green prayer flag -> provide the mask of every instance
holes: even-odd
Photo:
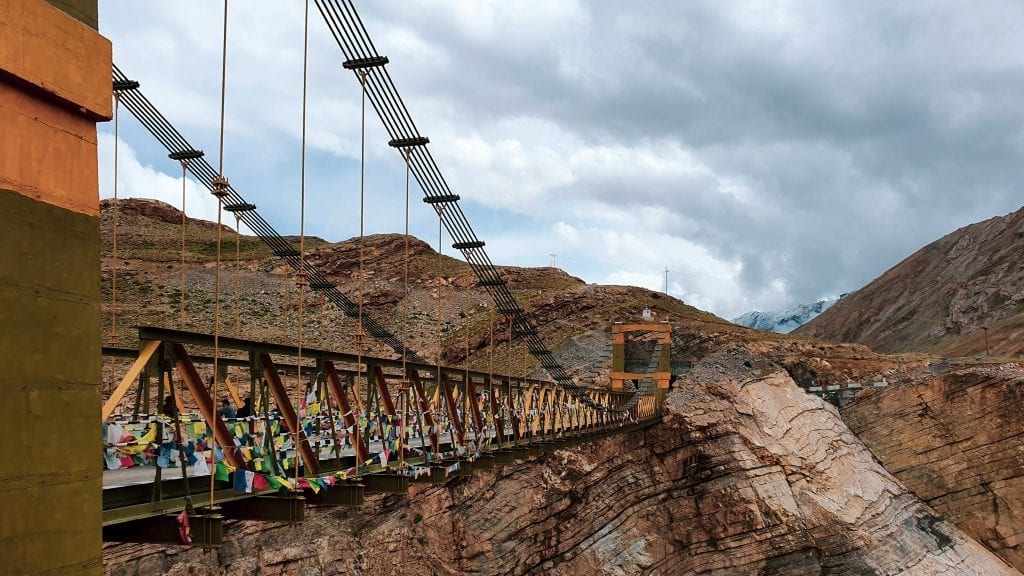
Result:
[[[229,479],[229,475],[227,467],[224,462],[218,462],[216,465],[215,479],[221,481],[227,482]]]

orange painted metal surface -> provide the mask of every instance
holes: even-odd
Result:
[[[465,432],[458,414],[456,402],[452,390],[452,386],[447,374],[443,374],[441,381],[442,392],[452,426],[456,434],[457,441],[461,445],[465,445]]]
[[[425,394],[423,385],[418,373],[418,370],[412,369],[409,373],[411,384],[415,393],[423,420],[422,426],[425,428],[428,434],[432,452],[437,455],[440,452],[438,432],[434,422],[433,413],[433,409]]]
[[[202,381],[189,356],[182,345],[178,343],[172,343],[171,347],[175,358],[175,363],[179,373],[195,400],[197,405],[205,420],[212,430],[218,443],[221,447],[226,461],[236,468],[245,469],[245,462],[224,422],[216,411],[212,397],[203,385]]]
[[[612,333],[632,332],[639,331],[662,332],[671,332],[671,324],[614,324],[612,327]]]
[[[319,460],[313,452],[304,431],[301,428],[297,414],[293,406],[274,363],[269,354],[263,353],[259,355],[264,377],[279,409],[286,426],[291,433],[297,437],[297,452],[301,455],[306,474],[315,474],[319,472],[320,466]],[[301,475],[296,469],[296,476]]]
[[[357,462],[362,463],[369,460],[369,451],[362,439],[356,415],[348,398],[346,390],[342,385],[340,378],[332,361],[324,361],[324,368],[327,377],[328,389],[343,412],[342,417],[345,428],[352,430],[352,442],[357,453]]]

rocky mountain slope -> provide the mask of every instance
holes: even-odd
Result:
[[[108,574],[498,574],[1016,574],[988,546],[1019,567],[1012,536],[1024,530],[1016,515],[994,512],[996,520],[975,521],[958,512],[974,506],[987,486],[997,486],[996,466],[983,467],[963,486],[940,482],[920,488],[927,503],[917,498],[913,474],[904,478],[904,466],[925,466],[929,458],[884,451],[888,437],[865,433],[866,428],[898,432],[906,413],[889,407],[846,413],[865,442],[848,429],[836,409],[802,390],[816,384],[887,380],[895,390],[909,390],[947,372],[989,368],[938,365],[925,355],[880,356],[861,345],[828,343],[749,330],[644,289],[590,285],[554,269],[502,268],[502,274],[558,358],[582,381],[607,383],[611,321],[636,319],[645,306],[673,326],[672,357],[695,361],[695,370],[675,383],[664,425],[434,488],[415,488],[408,497],[373,497],[361,510],[316,510],[297,528],[242,522],[229,527],[226,547],[212,554],[172,547],[107,544],[103,560]],[[500,315],[493,319],[486,296],[477,292],[466,264],[436,255],[424,242],[410,241],[410,295],[403,299],[405,237],[384,235],[364,239],[365,281],[358,281],[358,242],[327,243],[314,239],[310,256],[354,300],[362,293],[366,309],[425,355],[485,367],[517,373],[538,372],[519,343],[509,344]],[[159,203],[134,200],[121,203],[118,258],[103,257],[107,345],[136,346],[132,323],[210,330],[213,304],[212,223],[189,221],[184,268],[180,264],[180,212]],[[235,285],[241,306],[237,330],[243,337],[289,342],[296,333],[296,295],[286,271],[254,238],[240,237],[236,262],[233,233],[226,233],[222,322],[234,334]],[[309,346],[352,350],[353,321],[310,297],[303,329]],[[990,435],[990,454],[1017,454],[1011,436]],[[980,413],[994,413],[1000,395],[979,394],[969,404]],[[960,436],[985,434],[991,422],[965,418]],[[113,205],[105,201],[102,222],[109,252]],[[187,280],[185,319],[180,318],[180,270]],[[1020,497],[1014,485],[999,489],[1009,508]],[[112,268],[118,269],[118,305],[112,305]],[[107,362],[107,381],[116,380],[117,362]],[[1007,542],[991,538],[990,524]],[[438,331],[438,305],[446,330]]]
[[[446,363],[457,364],[469,357],[472,368],[485,369],[493,363],[498,369],[519,374],[539,369],[521,341],[509,345],[508,325],[502,315],[495,314],[486,291],[475,287],[475,278],[467,263],[438,254],[426,243],[413,237],[409,243],[409,298],[402,300],[405,277],[405,236],[376,234],[363,239],[364,280],[358,279],[359,243],[356,239],[330,244],[316,238],[307,238],[307,259],[322,270],[353,301],[363,300],[364,310],[420,354],[433,361],[440,352]],[[187,219],[184,266],[182,262],[180,211],[156,200],[124,199],[117,217],[118,259],[112,257],[114,214],[112,201],[103,201],[103,299],[104,345],[137,347],[136,325],[152,325],[212,333],[215,292],[215,224]],[[740,330],[730,323],[658,293],[635,287],[589,285],[556,269],[499,268],[502,276],[549,346],[557,349],[570,338],[594,329],[606,330],[612,320],[638,318],[644,307],[650,308],[662,321],[704,323],[726,333]],[[273,342],[294,342],[298,329],[298,295],[290,269],[257,239],[225,230],[222,239],[221,328],[223,334]],[[336,350],[356,350],[356,323],[317,295],[304,294],[303,337],[307,345]],[[370,339],[365,353],[391,357],[390,349]],[[588,371],[590,378],[603,375],[586,365],[574,366],[572,357],[564,359],[571,372]],[[184,319],[181,312],[181,275],[185,276]],[[117,298],[114,304],[113,275],[117,269]]]
[[[830,299],[828,300],[820,300],[812,304],[798,304],[786,309],[766,312],[756,311],[747,312],[733,319],[732,322],[740,325],[759,330],[781,333],[789,333],[816,317],[833,305],[838,300]]]
[[[1024,246],[1024,214],[1023,210],[966,226],[924,247],[864,287],[843,299],[823,314],[798,329],[794,333],[837,341],[861,343],[883,352],[923,351],[952,356],[964,356],[989,352],[993,355],[1015,356],[1024,351],[1024,269],[1020,259]]]
[[[1019,364],[992,364],[952,368],[914,383],[865,394],[843,408],[843,418],[889,471],[946,519],[953,522],[1020,569],[1024,569],[1024,422],[1020,415],[1024,412],[1024,371]]]

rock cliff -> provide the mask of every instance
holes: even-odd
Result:
[[[1024,400],[1020,391],[1024,382],[1024,371],[1017,363],[958,367],[913,384],[907,384],[861,395],[842,410],[843,417],[850,427],[895,476],[945,518],[1019,568],[1024,569],[1024,449]]]
[[[784,372],[760,373],[740,351],[710,355],[670,395],[665,423],[655,428],[519,464],[440,487],[416,488],[406,497],[375,497],[358,511],[318,510],[299,527],[280,527],[250,523],[231,526],[225,547],[213,553],[151,546],[108,545],[104,553],[107,574],[129,576],[154,573],[206,575],[364,574],[823,574],[994,575],[1018,573],[920,501],[880,465],[840,419],[834,407],[804,393]]]

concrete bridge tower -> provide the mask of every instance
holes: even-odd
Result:
[[[97,450],[100,421],[100,253],[97,145],[96,123],[110,119],[112,106],[111,43],[98,33],[98,0],[3,0],[0,4],[0,322],[0,554],[0,574],[101,574],[101,470]]]

